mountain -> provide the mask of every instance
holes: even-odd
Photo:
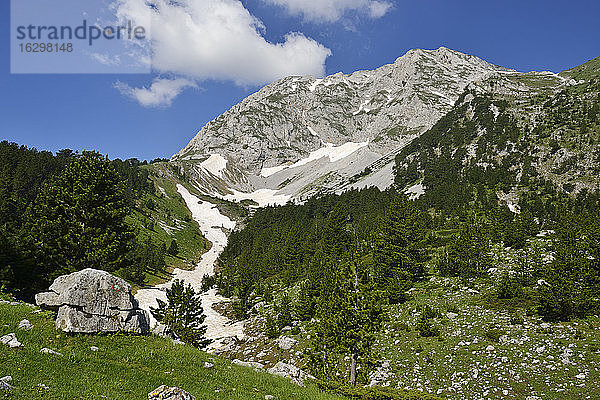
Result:
[[[469,85],[450,111],[429,130],[401,150],[396,157],[396,183],[401,187],[419,187],[427,203],[433,206],[451,208],[458,206],[461,201],[481,200],[479,193],[490,191],[517,212],[517,203],[522,199],[539,210],[544,196],[554,196],[558,193],[574,195],[600,191],[600,85],[597,59],[556,76],[550,73],[508,74],[490,77],[484,81]]]
[[[522,73],[488,63],[478,58],[442,47],[436,50],[411,50],[394,62],[372,71],[360,71],[347,75],[339,73],[319,80],[309,76],[284,78],[251,95],[205,126],[171,161],[204,192],[229,200],[249,200],[260,206],[273,203],[282,204],[290,200],[303,200],[318,193],[339,192],[352,188],[376,186],[382,189],[391,185],[395,179],[394,167],[398,154],[409,144],[432,130],[441,119],[457,107],[456,102],[470,100],[465,91],[496,96],[498,100],[513,98],[511,114],[518,114],[521,107],[527,109],[525,126],[535,129],[539,108],[531,104],[531,99],[549,98],[573,87],[596,70],[596,62],[589,66],[576,68],[559,75],[549,72]],[[496,104],[489,111],[496,113]]]

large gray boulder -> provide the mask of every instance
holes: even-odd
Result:
[[[144,310],[140,309],[138,304],[131,292],[131,286],[125,281],[105,271],[87,269],[59,277],[52,284],[47,292],[40,293],[35,296],[36,304],[45,309],[57,310],[56,328],[66,332],[73,333],[123,332],[138,334],[143,334],[149,332],[149,314]]]
[[[148,394],[148,400],[196,400],[196,398],[189,393],[179,388],[175,387],[170,387],[163,385]]]

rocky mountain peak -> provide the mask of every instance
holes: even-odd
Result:
[[[309,76],[286,77],[266,86],[203,127],[187,146],[173,157],[173,161],[191,161],[197,165],[196,172],[200,180],[220,179],[219,185],[246,191],[266,188],[281,191],[293,197],[316,190],[316,182],[325,187],[335,185],[373,165],[390,171],[394,153],[431,127],[450,110],[459,96],[469,84],[508,70],[488,63],[476,57],[442,47],[435,50],[411,50],[394,62],[371,71],[358,71],[350,74],[338,73],[319,79]],[[201,165],[216,153],[227,161],[229,174],[205,177],[209,171]],[[329,162],[316,169],[310,169],[310,179],[305,181],[307,165],[322,159],[329,154]],[[348,154],[355,159],[351,164],[349,159],[337,166],[333,165],[339,154],[345,155],[348,149],[356,149]],[[391,179],[375,178],[377,186],[391,185]],[[291,168],[298,173],[288,177]],[[269,173],[286,170],[288,174]],[[270,177],[280,175],[279,180]]]

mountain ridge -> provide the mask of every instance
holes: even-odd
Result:
[[[319,193],[338,192],[352,188],[376,186],[383,190],[393,184],[394,157],[406,146],[430,129],[451,110],[465,90],[481,90],[499,95],[528,98],[543,92],[556,92],[565,87],[576,85],[577,81],[568,74],[547,72],[520,72],[491,64],[475,56],[441,47],[435,50],[412,49],[391,63],[371,71],[362,70],[349,74],[338,73],[319,79],[309,76],[284,78],[262,88],[204,126],[188,145],[172,157],[171,162],[179,165],[204,192],[231,200],[251,199],[260,204],[282,204],[290,200],[302,200]],[[220,166],[214,170],[215,162]]]

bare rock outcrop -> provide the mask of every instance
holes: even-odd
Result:
[[[196,400],[196,398],[189,393],[179,388],[175,387],[170,387],[163,385],[148,394],[148,400]]]
[[[125,281],[105,271],[87,269],[59,277],[52,284],[47,292],[40,293],[35,296],[36,304],[45,309],[57,310],[56,328],[70,333],[124,332],[136,334],[146,334],[149,330],[149,317],[146,311],[139,308],[138,304],[131,292],[131,286]]]
[[[267,372],[271,374],[280,376],[291,379],[293,383],[294,383],[300,386],[305,386],[305,381],[308,379],[314,379],[314,377],[308,373],[293,365],[280,361],[273,367],[268,369]]]

